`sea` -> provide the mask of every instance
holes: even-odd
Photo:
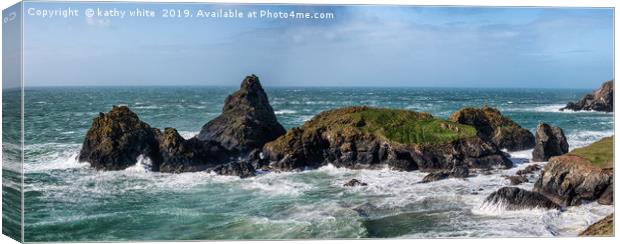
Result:
[[[449,179],[423,184],[418,183],[426,174],[421,172],[401,172],[388,169],[352,170],[327,165],[318,169],[299,172],[262,172],[256,177],[242,179],[232,176],[220,176],[202,172],[173,174],[149,172],[143,159],[139,159],[136,165],[121,171],[97,171],[76,160],[81,144],[93,118],[117,105],[127,105],[144,121],[157,128],[175,127],[186,139],[196,135],[203,124],[219,115],[226,97],[238,88],[234,87],[26,87],[24,119],[24,220],[25,242],[80,241],[181,240],[407,238],[454,238],[575,236],[589,225],[613,212],[613,206],[604,206],[594,202],[559,210],[532,209],[521,211],[508,211],[499,206],[484,204],[484,199],[495,190],[511,184],[501,175],[514,175],[516,171],[530,165],[531,150],[510,153],[516,166],[487,175],[480,174],[464,179]],[[468,106],[478,107],[486,105],[498,108],[503,114],[533,132],[540,120],[563,128],[571,149],[584,146],[614,133],[613,113],[558,111],[568,101],[575,101],[592,90],[574,89],[418,88],[327,87],[321,88],[291,87],[265,87],[270,102],[280,123],[288,129],[299,126],[321,111],[348,106],[366,106],[396,108],[427,112],[444,119],[460,108]],[[12,200],[19,201],[19,184],[6,177],[3,181],[4,208],[10,207]],[[354,178],[369,184],[364,187],[343,187],[344,183]],[[535,180],[534,176],[518,187],[531,190]],[[4,175],[15,175],[21,168],[4,167]],[[9,214],[3,221],[11,221]]]

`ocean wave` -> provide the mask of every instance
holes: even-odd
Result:
[[[25,153],[24,173],[46,172],[53,170],[60,170],[86,167],[87,163],[82,163],[78,161],[78,157],[81,146],[81,144],[44,143],[42,144],[26,145],[24,149]]]
[[[501,112],[530,112],[553,113],[605,113],[607,112],[593,111],[588,111],[584,110],[578,111],[568,110],[560,111],[560,109],[565,107],[567,105],[565,104],[552,104],[548,105],[544,105],[529,107],[500,107]]]
[[[298,112],[294,110],[284,109],[282,110],[278,110],[274,112],[277,115],[292,114],[294,114]]]
[[[581,131],[577,131],[570,133],[566,135],[568,143],[571,151],[573,149],[587,146],[605,137],[608,137],[614,135],[614,130],[599,131],[583,130]]]

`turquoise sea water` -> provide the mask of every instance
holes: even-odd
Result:
[[[141,164],[123,171],[98,172],[75,160],[85,133],[94,117],[111,109],[112,105],[127,105],[147,123],[157,128],[176,127],[185,138],[196,135],[202,125],[219,114],[226,96],[235,91],[236,87],[100,87],[96,88],[28,88],[25,97],[25,161],[24,170],[25,236],[27,241],[163,240],[341,238],[368,238],[387,237],[410,238],[433,237],[506,237],[575,235],[588,225],[614,211],[612,207],[590,203],[561,212],[553,210],[506,211],[490,206],[482,206],[482,202],[491,192],[509,184],[501,175],[510,174],[523,167],[522,159],[530,157],[531,151],[513,153],[517,167],[490,175],[480,175],[463,180],[452,179],[424,184],[416,184],[425,174],[418,172],[396,172],[388,170],[347,170],[327,166],[313,171],[264,174],[247,179],[198,173],[168,174],[147,172]],[[613,114],[596,112],[558,112],[566,102],[577,100],[589,90],[398,88],[266,88],[269,98],[279,120],[287,129],[298,126],[316,114],[327,109],[356,105],[398,108],[429,112],[438,117],[447,118],[451,113],[464,106],[494,106],[524,127],[533,130],[540,120],[562,127],[567,135],[571,148],[583,146],[613,133]],[[368,183],[368,187],[346,188],[341,185],[353,177]],[[531,189],[533,180],[519,187]],[[3,182],[5,188],[13,185]]]

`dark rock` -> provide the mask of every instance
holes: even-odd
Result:
[[[102,113],[93,120],[91,127],[88,131],[84,140],[78,159],[83,162],[89,162],[91,166],[97,169],[108,170],[122,170],[136,164],[138,156],[143,155],[154,161],[154,168],[159,158],[158,149],[156,136],[157,132],[146,123],[141,121],[138,116],[125,106],[113,106],[112,110],[106,114]]]
[[[361,182],[362,181],[355,179],[353,179],[349,181],[342,186],[348,187],[361,186],[367,186],[367,183]]]
[[[420,182],[421,183],[426,183],[446,179],[450,177],[450,172],[448,171],[439,171],[435,172],[432,172],[425,176]]]
[[[600,204],[605,205],[613,205],[614,201],[613,199],[614,197],[614,189],[613,176],[612,179],[610,183],[602,194],[599,198],[597,202]]]
[[[322,112],[306,123],[301,127],[291,129],[284,135],[264,146],[262,153],[264,160],[269,162],[269,168],[280,170],[301,170],[309,168],[316,168],[328,164],[338,167],[357,169],[379,168],[386,165],[395,170],[408,171],[420,169],[430,171],[441,169],[451,169],[456,165],[463,165],[470,168],[504,168],[512,166],[512,162],[496,146],[477,137],[473,128],[464,125],[457,131],[456,123],[442,122],[451,125],[444,128],[434,128],[447,133],[460,133],[469,128],[472,135],[440,143],[404,143],[391,138],[387,135],[383,135],[384,131],[395,131],[407,129],[407,133],[411,133],[411,129],[396,127],[406,123],[431,123],[440,124],[438,120],[428,114],[402,110],[381,109],[364,107],[349,107]],[[389,124],[375,119],[383,117],[376,114],[388,114],[393,117],[406,118],[402,122]],[[375,117],[365,119],[363,114],[369,114]],[[382,126],[395,126],[386,129]],[[424,136],[432,138],[433,134]],[[415,137],[411,136],[402,140]]]
[[[451,177],[458,178],[465,178],[469,177],[469,168],[465,166],[456,166],[451,170],[450,175]]]
[[[534,186],[534,191],[539,192],[555,202],[563,206],[570,206],[579,205],[584,201],[594,201],[600,198],[613,181],[613,173],[604,170],[591,164],[587,159],[572,155],[564,155],[560,156],[552,157],[546,165],[541,175],[538,179]]]
[[[163,134],[158,136],[159,145],[159,149],[161,157],[161,161],[159,165],[158,171],[162,172],[173,173],[202,171],[219,164],[230,162],[233,159],[227,150],[215,142],[211,141],[204,142],[194,138],[186,140],[178,134],[177,130],[173,128],[166,128]]]
[[[513,121],[501,114],[499,110],[485,106],[479,109],[475,108],[464,108],[452,114],[449,118],[450,121],[456,122],[462,124],[470,125],[475,127],[479,136],[485,140],[492,142],[500,148],[505,148],[509,151],[516,151],[529,149],[534,147],[535,143],[534,136],[529,130],[523,128]]]
[[[260,148],[266,143],[275,139],[287,132],[278,121],[257,76],[252,75],[246,77],[243,81],[239,90],[226,98],[222,114],[204,125],[197,137],[200,141],[214,141],[221,145],[227,150],[237,152],[241,155],[247,154],[254,149]]]
[[[558,127],[548,125],[548,124],[542,122],[537,126],[536,133],[536,144],[534,149],[532,153],[533,157],[532,160],[536,162],[540,162],[547,161],[550,157],[562,155],[568,153],[569,147],[567,140],[562,129]]]
[[[537,171],[541,170],[541,166],[537,164],[531,164],[533,165],[529,165],[525,168],[516,172],[516,175],[523,175],[532,174]]]
[[[233,162],[219,165],[212,168],[207,171],[222,175],[238,176],[241,178],[245,178],[255,176],[255,170],[253,166],[249,163],[245,161],[236,161],[238,162]]]
[[[421,183],[426,183],[445,179],[450,178],[465,178],[469,176],[469,171],[468,167],[464,166],[456,166],[451,170],[444,170],[433,172],[430,173],[423,178],[420,182]]]
[[[560,109],[562,111],[566,109],[576,111],[585,110],[589,110],[607,112],[613,112],[613,94],[614,80],[610,80],[602,84],[600,88],[590,94],[585,95],[582,99],[575,103],[569,102],[564,108]]]
[[[520,184],[529,182],[527,178],[521,175],[516,175],[512,176],[505,176],[503,177],[509,180],[511,185],[518,185]]]
[[[505,206],[506,210],[518,210],[534,208],[559,209],[562,207],[547,198],[543,195],[538,193],[529,191],[515,187],[504,187],[489,195],[485,200],[485,204],[489,204]]]

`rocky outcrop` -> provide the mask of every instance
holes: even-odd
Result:
[[[561,111],[566,110],[580,111],[583,110],[592,111],[613,112],[613,98],[614,80],[611,80],[603,83],[601,87],[590,94],[585,95],[582,99],[575,103],[570,101],[565,107],[560,109]]]
[[[567,140],[562,129],[558,127],[548,125],[548,124],[542,122],[537,126],[536,133],[536,144],[532,153],[532,160],[535,162],[540,162],[547,161],[550,157],[562,155],[568,153],[569,147]]]
[[[614,215],[613,213],[591,225],[578,235],[581,236],[614,236]]]
[[[94,118],[90,129],[88,130],[79,155],[79,161],[90,163],[92,167],[102,170],[122,170],[136,164],[138,156],[143,155],[158,161],[159,156],[157,148],[157,130],[139,119],[139,117],[125,106],[114,106],[110,112],[106,113],[100,113],[98,117]]]
[[[578,156],[567,154],[568,155],[557,156],[551,158],[534,186],[534,191],[541,193],[553,201],[563,206],[568,206],[579,205],[584,201],[595,201],[599,199],[613,181],[613,172],[609,170],[604,170],[591,164],[588,160]]]
[[[536,208],[555,209],[559,209],[562,207],[547,198],[541,194],[534,192],[528,191],[520,188],[514,187],[503,187],[490,195],[485,199],[484,203],[491,205],[497,205],[503,207],[507,210],[518,210]]]
[[[254,149],[261,148],[266,143],[275,139],[287,132],[278,121],[257,76],[252,75],[246,77],[243,81],[238,91],[227,97],[221,115],[210,121],[203,126],[197,138],[202,141],[213,141],[218,143],[228,150],[244,156]]]
[[[504,148],[510,151],[516,151],[529,149],[533,148],[535,144],[534,135],[528,130],[523,128],[513,121],[501,114],[499,110],[485,106],[481,108],[464,108],[452,114],[449,118],[450,121],[462,124],[470,125],[476,128],[479,137],[485,140],[492,142],[500,148]]]
[[[348,187],[363,186],[367,186],[368,184],[357,179],[353,179],[349,181],[344,184],[343,185],[343,186]]]
[[[222,115],[207,123],[198,136],[186,140],[173,128],[167,128],[162,132],[158,129],[152,128],[146,123],[140,120],[137,115],[124,106],[119,107],[115,106],[109,113],[103,114],[93,120],[92,126],[87,133],[78,160],[90,162],[93,167],[104,170],[121,170],[136,164],[138,156],[148,157],[152,163],[152,171],[175,173],[199,171],[205,170],[221,174],[245,177],[254,175],[254,168],[250,162],[238,162],[239,158],[245,158],[253,151],[258,153],[265,143],[272,140],[285,133],[284,128],[279,124],[257,77],[253,75],[245,78],[240,89],[226,99]]]
[[[294,128],[274,141],[266,144],[262,152],[264,159],[261,163],[278,170],[302,170],[306,168],[316,168],[330,163],[337,167],[344,167],[357,169],[382,167],[386,165],[396,170],[410,171],[418,169],[425,170],[450,169],[457,165],[475,168],[512,167],[512,162],[496,146],[479,138],[472,127],[434,118],[429,114],[403,110],[371,108],[367,107],[350,107],[322,112],[299,128]]]

